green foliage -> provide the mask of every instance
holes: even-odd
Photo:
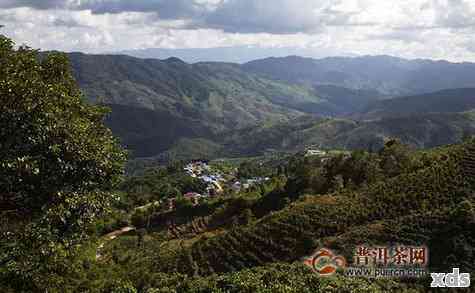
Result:
[[[193,205],[193,203],[189,200],[184,197],[184,196],[180,196],[176,198],[176,208],[179,210],[188,209],[186,210],[192,209]]]
[[[404,168],[400,175],[393,177],[386,176],[387,179],[353,189],[344,189],[332,195],[320,196],[307,196],[277,212],[271,213],[249,226],[239,226],[212,238],[198,240],[190,247],[186,247],[177,256],[180,260],[180,266],[176,266],[174,262],[158,257],[156,262],[161,264],[161,270],[165,272],[176,271],[190,275],[195,274],[191,269],[195,261],[206,272],[232,272],[255,266],[281,261],[292,262],[310,253],[315,247],[315,241],[349,231],[352,227],[370,224],[377,221],[401,218],[409,214],[434,213],[440,210],[456,207],[461,201],[467,199],[473,203],[473,196],[470,192],[470,187],[462,175],[461,163],[466,150],[461,146],[443,150],[437,150],[430,154],[432,164],[417,168]],[[428,245],[440,243],[436,230],[430,230],[427,240]],[[471,204],[465,204],[455,210],[462,214],[471,215]],[[470,247],[472,241],[460,239]],[[402,231],[395,231],[395,235],[403,237]],[[453,219],[451,214],[447,214],[446,221]],[[424,235],[423,231],[414,233],[414,235]],[[450,239],[457,238],[456,234],[451,234]],[[448,265],[455,265],[455,262],[444,262]],[[192,255],[192,259],[183,256],[186,255]],[[471,229],[469,225],[464,224],[465,228]],[[447,244],[444,248],[452,247]],[[445,227],[441,223],[440,228]]]
[[[398,141],[393,139],[386,142],[384,148],[380,152],[381,161],[380,164],[383,172],[388,176],[393,177],[398,175],[404,172],[410,171],[409,169],[411,164],[410,153],[409,149]]]
[[[271,176],[273,172],[273,170],[272,169],[268,167],[263,165],[262,163],[250,161],[246,161],[242,163],[241,163],[238,168],[238,172],[237,176],[242,179],[247,179],[259,177],[264,177]]]
[[[111,208],[111,211],[105,215],[101,218],[95,221],[93,228],[97,236],[103,235],[131,225],[131,218],[129,214],[125,211],[117,208],[117,205],[114,203]]]
[[[356,292],[388,292],[394,290],[399,290],[402,292],[412,292],[404,286],[392,281],[372,281],[361,279],[346,279],[339,276],[331,278],[320,278],[308,269],[300,265],[275,264],[270,266],[262,267],[224,275],[215,277],[211,277],[204,279],[189,279],[175,283],[175,289],[170,292],[256,292],[260,293],[287,292]]]
[[[125,236],[105,248],[105,263],[99,263],[85,271],[81,283],[83,287],[92,287],[90,279],[98,280],[95,286],[99,292],[106,292],[112,284],[131,284],[139,292],[363,292],[424,292],[427,280],[414,281],[398,280],[376,280],[349,278],[338,275],[331,278],[320,278],[300,264],[289,265],[322,246],[334,249],[351,260],[355,246],[362,243],[373,244],[398,243],[412,245],[427,244],[430,252],[430,270],[447,271],[458,265],[466,271],[473,272],[474,222],[474,209],[473,186],[463,178],[463,163],[469,152],[465,145],[460,145],[420,152],[408,152],[409,165],[404,165],[399,175],[391,177],[379,169],[384,179],[366,183],[350,188],[346,187],[327,195],[306,195],[274,209],[267,206],[273,196],[282,199],[282,182],[266,197],[250,199],[243,197],[224,199],[214,207],[207,210],[207,222],[212,227],[219,227],[219,232],[196,235],[187,239],[167,241],[166,237],[157,235],[153,232],[142,238]],[[382,161],[380,155],[357,152],[343,160],[337,157],[328,172],[341,172],[345,164],[355,170],[368,167],[363,161],[371,159],[377,167]],[[392,155],[395,144],[389,143],[385,152]],[[281,194],[272,194],[276,190],[280,190]],[[352,176],[344,173],[343,178]]]
[[[285,188],[288,194],[292,194],[294,198],[302,194],[325,194],[346,189],[353,190],[376,183],[382,180],[395,177],[404,173],[410,173],[424,168],[430,165],[433,158],[430,158],[426,152],[417,152],[408,146],[395,139],[389,139],[378,153],[371,153],[362,150],[338,154],[328,155],[324,158],[313,156],[308,157],[296,156],[291,159],[287,164],[283,166],[284,172],[289,179]]]
[[[67,57],[61,54],[50,54],[39,59],[37,52],[23,46],[15,51],[13,42],[0,35],[0,178],[0,191],[0,210],[3,220],[14,224],[2,227],[2,238],[0,242],[0,278],[8,277],[20,288],[41,288],[61,282],[54,276],[65,267],[86,237],[85,228],[107,209],[113,198],[111,191],[121,178],[125,155],[110,132],[101,122],[107,112],[105,108],[89,105],[84,102],[71,74]]]
[[[160,167],[146,170],[143,175],[139,175],[127,178],[120,186],[120,189],[127,194],[126,200],[129,209],[133,207],[141,206],[151,202],[182,195],[188,192],[196,192],[203,193],[207,187],[200,179],[191,177],[183,171],[184,163],[172,163],[167,167]]]
[[[282,293],[293,292],[298,293],[339,292],[348,293],[352,292],[371,293],[393,292],[410,293],[423,292],[423,287],[416,284],[406,285],[393,280],[378,279],[374,280],[359,278],[346,278],[340,275],[322,279],[309,269],[301,264],[287,264],[277,263],[271,265],[258,267],[221,275],[215,275],[204,278],[194,277],[188,277],[184,275],[175,273],[169,274],[159,273],[141,272],[140,285],[136,287],[138,292],[154,293],[159,292],[181,293],[190,292],[227,292],[272,293],[277,292]],[[96,292],[134,292],[128,282],[117,281],[109,284],[98,284]],[[108,271],[98,269],[99,279],[103,279]],[[130,270],[138,270],[138,267],[131,267]],[[119,274],[117,278],[123,278]]]

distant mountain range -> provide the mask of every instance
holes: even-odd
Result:
[[[187,63],[177,58],[169,58],[164,60],[136,58],[122,55],[91,55],[72,53],[70,57],[75,76],[89,101],[108,105],[113,109],[106,122],[135,157],[186,158],[190,156],[231,156],[254,155],[270,150],[298,150],[310,145],[318,145],[322,147],[357,148],[379,147],[387,137],[397,137],[421,148],[460,141],[463,136],[475,133],[474,117],[475,101],[475,64],[440,62],[424,60],[408,60],[385,56],[371,57],[310,59],[299,57],[269,58],[241,64],[213,62]]]
[[[387,56],[369,56],[352,58],[342,57],[335,57],[320,59],[305,58],[293,56],[282,58],[269,58],[250,62],[242,65],[247,72],[257,73],[270,78],[295,83],[311,85],[333,85],[351,89],[376,91],[387,97],[421,94],[445,89],[475,87],[475,63],[450,63],[446,61],[416,60],[409,60]]]
[[[231,46],[229,47],[199,48],[173,49],[153,48],[131,50],[116,52],[111,52],[111,54],[116,54],[127,55],[147,59],[151,58],[156,59],[167,59],[171,57],[176,57],[181,59],[188,63],[207,62],[245,63],[251,61],[265,58],[269,56],[282,57],[293,55],[303,56],[315,58],[319,58],[332,53],[318,48],[280,47],[268,48],[252,46]]]
[[[357,115],[359,118],[368,119],[376,119],[382,117],[413,115],[431,113],[452,113],[468,111],[475,109],[475,88],[464,88],[462,89],[452,89],[444,90],[432,93],[390,99],[378,101],[371,103],[361,114]]]

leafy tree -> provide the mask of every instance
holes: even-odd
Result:
[[[131,208],[167,198],[172,198],[180,196],[189,192],[193,192],[204,193],[207,185],[201,180],[190,176],[184,172],[182,164],[180,168],[172,164],[167,167],[160,167],[147,170],[143,175],[131,177],[126,180],[121,184],[120,189],[127,194],[127,198],[130,209]]]
[[[177,210],[185,209],[186,210],[190,209],[193,207],[193,203],[188,199],[183,196],[177,196],[175,200],[175,206]]]
[[[121,178],[126,155],[102,121],[108,109],[86,104],[71,74],[67,57],[56,53],[43,55],[27,47],[14,48],[14,42],[0,35],[0,213],[3,221],[9,224],[1,226],[0,255],[0,278],[9,278],[9,283],[19,290],[41,291],[50,286],[61,286],[60,275],[71,270],[71,261],[86,238],[86,227],[105,211],[114,197],[111,191]]]
[[[251,209],[248,208],[244,210],[241,217],[241,224],[246,225],[254,221],[255,219],[255,217]]]
[[[386,175],[393,177],[398,175],[409,169],[411,166],[410,151],[408,147],[399,141],[395,139],[389,139],[385,144],[384,148],[380,151],[381,161],[381,167]]]
[[[147,233],[147,230],[143,228],[139,229],[137,231],[138,240],[137,238],[137,245],[138,247],[142,247],[144,242],[144,239]]]
[[[238,172],[237,176],[240,178],[247,178],[260,177],[267,176],[271,175],[272,171],[267,167],[257,162],[247,161],[245,161],[239,165]]]

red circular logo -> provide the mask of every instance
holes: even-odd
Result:
[[[331,250],[323,248],[317,251],[311,256],[309,258],[305,259],[304,263],[313,269],[317,273],[322,276],[329,276],[334,274],[338,268],[345,268],[347,265],[346,259],[342,256],[334,254]]]

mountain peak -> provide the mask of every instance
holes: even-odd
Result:
[[[179,58],[175,57],[171,57],[164,60],[164,61],[168,63],[181,63],[186,64],[186,62]]]

